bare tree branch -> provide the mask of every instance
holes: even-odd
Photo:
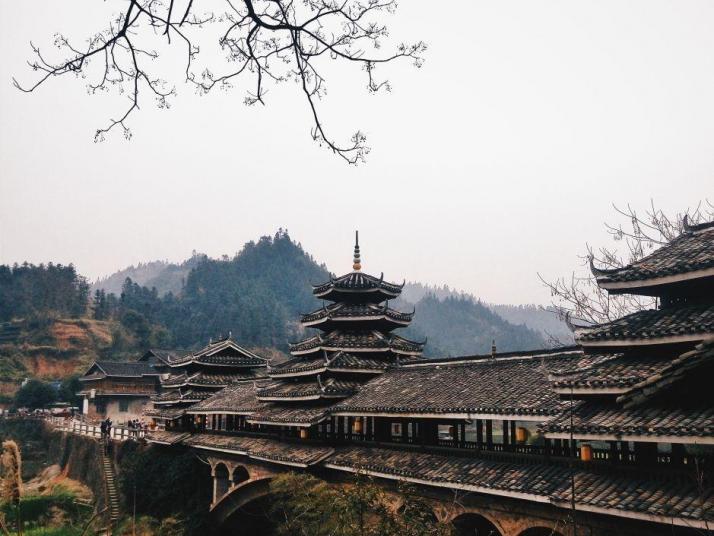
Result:
[[[406,58],[419,68],[422,64],[426,45],[422,42],[398,45],[391,53],[381,53],[382,41],[388,38],[387,27],[379,22],[380,16],[393,13],[396,7],[395,0],[212,0],[220,8],[198,15],[194,0],[124,0],[127,8],[109,22],[108,28],[92,35],[84,47],[74,47],[64,35],[55,35],[55,45],[63,56],[59,61],[50,61],[31,43],[34,58],[28,65],[40,75],[34,82],[24,86],[13,78],[14,85],[22,91],[33,92],[50,79],[70,74],[90,78],[90,63],[100,63],[98,79],[86,85],[90,94],[111,89],[129,96],[129,104],[117,119],[111,119],[108,126],[96,130],[95,141],[101,141],[108,132],[118,126],[127,138],[132,137],[126,121],[140,106],[140,98],[147,92],[156,100],[159,107],[169,107],[168,98],[177,93],[161,77],[150,74],[150,62],[161,58],[157,50],[146,48],[146,44],[165,36],[170,46],[174,36],[186,49],[185,81],[204,94],[217,87],[228,89],[235,78],[247,78],[246,105],[264,104],[268,85],[294,80],[298,82],[309,108],[312,122],[311,135],[319,143],[352,164],[363,161],[369,150],[363,133],[357,131],[348,143],[340,143],[328,133],[319,111],[318,102],[326,93],[325,65],[334,62],[357,65],[365,72],[367,91],[390,90],[389,81],[376,79],[376,66]],[[217,49],[225,54],[225,65],[220,72],[196,66],[202,42],[211,41],[207,28],[209,24],[218,29]]]
[[[607,268],[619,268],[638,261],[651,253],[657,248],[673,240],[684,230],[683,221],[687,215],[690,225],[714,219],[714,206],[706,199],[693,209],[670,216],[655,207],[653,202],[644,214],[639,214],[629,205],[624,209],[614,206],[615,213],[626,219],[626,223],[611,224],[605,223],[606,229],[616,242],[624,243],[624,248],[610,248],[602,247],[595,251],[586,244],[586,255],[580,256],[581,266],[587,267],[591,261],[598,267]],[[585,268],[586,275],[577,275],[575,271],[568,277],[549,280],[538,274],[542,283],[550,290],[554,305],[562,319],[573,319],[585,325],[597,324],[611,321],[636,311],[654,308],[657,304],[655,298],[628,294],[612,295],[598,286],[593,275]]]

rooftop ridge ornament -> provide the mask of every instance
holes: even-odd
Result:
[[[621,270],[618,268],[609,269],[597,268],[594,263],[594,255],[589,253],[588,257],[588,261],[591,273],[597,278],[598,277],[604,276],[616,273]]]
[[[355,272],[361,270],[360,248],[359,246],[358,229],[355,232],[355,244],[354,248],[353,269]]]
[[[695,233],[713,228],[714,228],[714,221],[701,223],[697,224],[693,224],[689,222],[689,215],[685,214],[682,221],[683,231],[687,233]]]

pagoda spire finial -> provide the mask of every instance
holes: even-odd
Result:
[[[358,231],[355,231],[355,244],[354,251],[353,266],[353,270],[358,271],[361,269],[361,264],[360,253],[359,242]]]

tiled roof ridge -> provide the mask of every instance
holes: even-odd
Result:
[[[366,290],[383,289],[389,292],[399,294],[404,286],[405,282],[400,285],[398,284],[385,281],[383,271],[379,279],[375,276],[359,271],[352,271],[337,277],[330,275],[330,280],[326,282],[313,286],[313,294],[317,295],[324,294],[331,289],[347,289]]]
[[[301,323],[313,323],[322,320],[324,321],[337,318],[344,319],[355,317],[359,318],[364,317],[377,319],[381,318],[385,318],[399,322],[408,322],[413,318],[414,312],[408,313],[402,312],[395,309],[389,308],[387,299],[382,306],[371,303],[355,304],[343,302],[337,302],[305,314],[301,315]]]
[[[690,336],[705,335],[714,329],[714,304],[700,303],[695,303],[655,309],[646,309],[634,312],[606,323],[580,328],[575,332],[576,341],[585,346],[602,341],[622,341],[646,339],[654,339],[682,335]]]
[[[84,375],[85,377],[90,370],[96,366],[107,376],[122,377],[131,377],[158,376],[162,374],[151,365],[144,361],[125,361],[97,360],[88,368]]]
[[[260,356],[236,343],[230,336],[218,341],[212,341],[202,348],[194,352],[190,352],[186,355],[170,361],[172,366],[185,365],[194,362],[198,362],[213,357],[213,354],[227,348],[233,348],[237,351],[242,354],[244,358],[260,361],[267,363],[268,359]]]
[[[443,358],[423,358],[407,364],[403,364],[402,368],[414,369],[417,368],[429,368],[449,366],[469,366],[475,364],[479,365],[484,364],[505,363],[517,361],[526,361],[541,358],[546,359],[555,359],[567,355],[584,354],[580,346],[570,346],[566,347],[553,349],[544,349],[494,354],[481,354],[462,356]]]
[[[689,273],[705,271],[695,277],[709,277],[714,266],[714,221],[692,225],[688,225],[686,218],[683,223],[683,231],[677,236],[642,258],[621,267],[609,268],[599,268],[595,266],[592,254],[589,259],[590,269],[598,283],[608,289],[624,289],[645,286],[647,281],[669,277],[684,276]],[[661,280],[658,284],[665,284]]]

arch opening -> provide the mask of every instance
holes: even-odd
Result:
[[[237,485],[250,479],[250,476],[247,470],[244,466],[238,466],[234,468],[232,478],[232,485],[237,486]]]
[[[227,466],[222,463],[218,463],[214,470],[214,494],[215,492],[214,503],[228,492],[230,484],[229,477],[229,472]]]
[[[467,513],[457,516],[452,522],[455,536],[503,536],[494,524],[486,518],[480,515],[472,513]]]

